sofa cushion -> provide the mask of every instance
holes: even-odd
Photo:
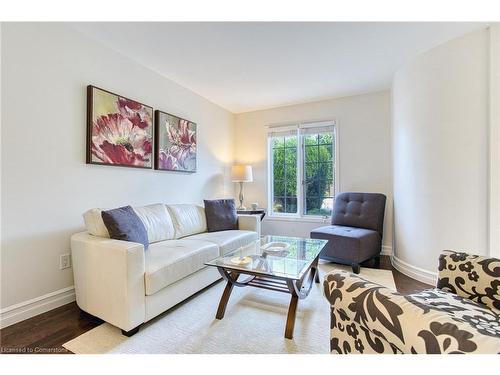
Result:
[[[153,243],[166,240],[173,239],[175,234],[174,226],[171,218],[164,204],[154,204],[140,207],[132,207],[143,223],[147,231],[149,243]]]
[[[449,325],[454,327],[452,332],[457,333],[457,339],[462,338],[465,344],[472,344],[478,353],[498,353],[500,349],[500,311],[469,299],[452,293],[445,292],[439,289],[429,289],[404,297],[411,303],[418,306],[422,311],[421,322],[426,321],[430,322],[435,321],[444,315],[448,315],[449,319]]]
[[[101,212],[102,218],[111,238],[113,239],[139,243],[143,244],[145,249],[147,249],[149,245],[146,228],[139,217],[130,205],[118,208]]]
[[[238,216],[236,211],[236,207],[234,199],[220,199],[218,200],[204,200],[206,220],[208,232],[231,230],[238,230]]]
[[[406,296],[407,300],[421,308],[424,314],[436,312],[447,314],[451,319],[461,323],[465,323],[480,334],[496,337],[500,345],[500,311],[464,297],[435,288],[426,290]]]
[[[220,255],[224,255],[230,252],[248,244],[251,242],[260,239],[257,233],[252,231],[240,230],[229,230],[227,231],[211,232],[207,232],[195,235],[189,237],[189,239],[193,239],[211,242],[217,244],[220,250]]]
[[[357,263],[362,262],[376,255],[381,250],[381,237],[377,231],[359,228],[335,225],[330,225],[314,229],[311,233],[309,237],[319,239],[324,239],[329,241],[319,256],[324,259],[334,258]]]
[[[84,221],[87,231],[92,235],[106,238],[110,238],[109,233],[102,219],[101,213],[103,209],[98,208],[94,208],[87,211],[83,214]]]
[[[166,205],[171,215],[174,224],[175,232],[175,238],[177,239],[199,233],[205,232],[207,229],[206,219],[203,207],[190,204],[177,204],[173,205]]]
[[[185,277],[205,267],[204,263],[213,259],[219,256],[219,250],[216,244],[197,240],[183,239],[181,240],[173,240],[158,242],[150,245],[149,249],[145,254],[145,279],[146,295],[151,295]]]
[[[379,193],[357,193],[345,192],[338,194],[335,198],[335,202],[332,215],[331,224],[336,225],[363,228],[378,231],[382,237],[383,233],[384,213],[385,212],[386,196]]]
[[[164,204],[154,204],[146,206],[132,207],[143,223],[147,231],[148,237],[148,242],[152,243],[169,239],[173,239],[175,235],[175,228],[171,217]],[[110,238],[108,231],[102,219],[101,212],[106,209],[94,208],[87,211],[83,214],[86,230],[92,235],[106,238]]]

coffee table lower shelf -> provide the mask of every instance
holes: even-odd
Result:
[[[285,332],[285,338],[292,339],[293,335],[297,305],[299,299],[303,299],[307,297],[312,288],[313,282],[319,283],[318,264],[318,257],[312,262],[310,267],[301,279],[297,280],[288,278],[270,275],[264,275],[247,271],[238,271],[226,269],[227,268],[218,265],[217,269],[227,283],[223,292],[216,314],[216,319],[223,319],[228,301],[234,286],[239,287],[244,287],[248,286],[291,294],[291,298],[288,310]],[[247,276],[242,279],[241,276]]]

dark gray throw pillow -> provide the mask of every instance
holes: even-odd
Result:
[[[102,219],[109,233],[110,238],[120,240],[135,242],[143,244],[145,249],[147,249],[149,244],[146,228],[141,220],[130,205],[101,212]]]
[[[238,229],[238,219],[236,211],[236,207],[234,199],[221,199],[217,200],[204,200],[205,210],[208,232],[211,232],[227,230],[234,230]]]

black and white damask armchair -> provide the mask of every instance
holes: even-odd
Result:
[[[326,275],[324,281],[324,292],[331,305],[331,329],[330,348],[333,353],[500,353],[500,259],[490,258],[445,250],[439,257],[439,269],[437,287],[414,294],[405,296],[345,271],[336,270]]]

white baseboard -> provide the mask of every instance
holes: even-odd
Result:
[[[75,293],[74,286],[64,288],[14,305],[12,305],[0,310],[0,328],[4,328],[11,325],[51,310],[69,303],[75,301]]]
[[[391,258],[392,264],[397,270],[406,275],[421,282],[434,286],[436,285],[437,277],[437,272],[431,272],[426,270],[409,264],[401,260],[394,255]]]
[[[383,255],[392,256],[393,252],[392,246],[383,245],[382,248],[382,250],[380,254]]]

